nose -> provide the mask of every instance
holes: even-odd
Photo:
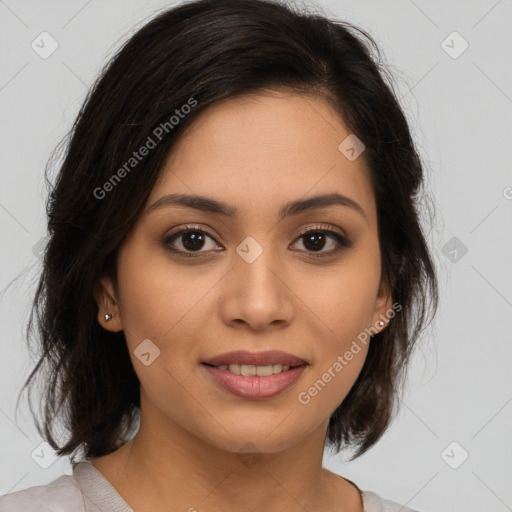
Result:
[[[233,267],[226,277],[226,284],[220,303],[222,321],[227,325],[238,328],[249,327],[254,330],[274,329],[283,328],[291,323],[295,312],[291,282],[291,275],[284,270],[284,262],[273,257],[270,250],[264,250],[253,262],[248,262],[237,254],[234,256]]]

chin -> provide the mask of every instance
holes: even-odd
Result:
[[[299,436],[297,432],[292,433],[278,427],[279,421],[278,420],[272,428],[258,428],[253,423],[252,428],[243,429],[239,428],[237,430],[227,429],[227,431],[218,432],[219,436],[211,435],[211,433],[205,437],[205,441],[213,445],[221,450],[240,455],[251,453],[256,454],[267,454],[280,453],[292,448],[298,444],[304,439],[305,434]]]

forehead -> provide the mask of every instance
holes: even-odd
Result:
[[[218,102],[201,113],[176,142],[163,167],[161,176],[154,188],[148,202],[152,203],[163,195],[177,192],[213,196],[236,206],[241,213],[268,212],[288,201],[324,193],[337,192],[357,200],[371,218],[375,213],[374,198],[365,161],[360,157],[351,161],[339,150],[339,145],[351,134],[338,113],[320,97],[272,91],[261,94],[245,95]]]

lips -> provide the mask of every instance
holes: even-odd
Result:
[[[233,364],[258,366],[275,365],[279,364],[285,366],[294,367],[306,365],[306,361],[294,355],[280,351],[253,352],[240,350],[222,354],[208,359],[201,363],[212,366],[228,365]]]
[[[273,398],[278,396],[294,386],[302,374],[307,368],[306,364],[300,366],[292,367],[285,371],[268,376],[246,376],[234,374],[218,367],[207,364],[201,364],[204,370],[220,388],[239,398],[250,400],[264,400]],[[242,365],[242,368],[247,367]]]

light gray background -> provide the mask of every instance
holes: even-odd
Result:
[[[404,0],[355,2],[327,0],[316,3],[330,13],[359,25],[375,37],[400,81],[400,94],[422,154],[429,166],[430,182],[438,207],[436,228],[429,237],[440,273],[441,301],[438,317],[423,339],[416,354],[399,416],[381,442],[367,454],[352,463],[326,453],[325,465],[369,490],[422,511],[500,512],[512,509],[512,388],[511,383],[512,257],[511,226],[512,214],[512,175],[510,161],[512,106],[511,37],[512,5],[511,0],[451,1]],[[30,456],[41,444],[24,401],[16,419],[13,411],[20,387],[33,366],[22,336],[40,263],[32,249],[45,234],[43,169],[52,149],[71,126],[88,89],[99,70],[123,41],[170,1],[48,1],[0,0],[0,108],[1,114],[0,265],[0,371],[0,494],[46,483],[71,470],[69,463],[58,459],[47,470],[40,467]],[[48,31],[60,46],[48,59],[42,59],[30,46],[42,31]],[[470,46],[457,58],[450,57],[441,44],[455,30]],[[467,254],[455,253],[443,248],[454,236],[467,247]],[[452,36],[446,42],[454,53],[462,48],[462,40]],[[457,470],[449,467],[460,461],[464,449],[470,456]],[[23,270],[27,271],[6,291],[6,286]],[[441,456],[447,446],[455,440],[458,446]]]

